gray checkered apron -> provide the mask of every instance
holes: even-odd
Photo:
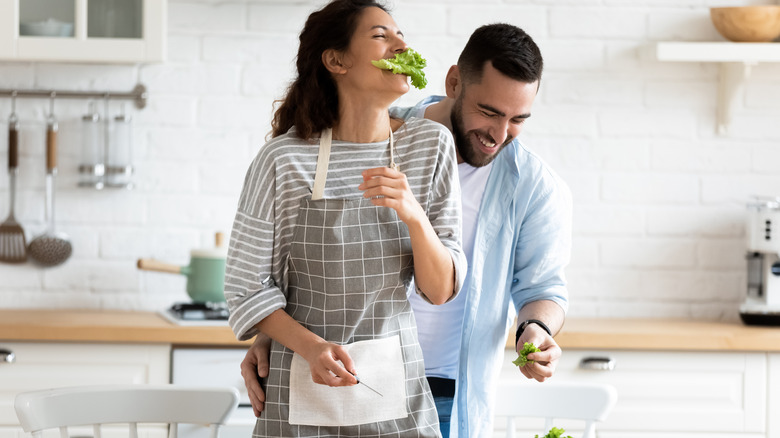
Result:
[[[369,199],[320,199],[327,170],[331,131],[326,129],[321,136],[320,149],[312,198],[302,199],[290,248],[287,277],[287,312],[309,330],[330,342],[342,345],[355,342],[399,335],[404,366],[408,417],[393,420],[350,426],[325,427],[288,424],[290,368],[293,352],[277,342],[272,342],[269,375],[266,381],[266,398],[265,407],[255,426],[253,436],[296,437],[440,437],[437,414],[425,375],[422,352],[417,340],[415,320],[407,296],[413,273],[412,250],[407,228],[391,208],[374,206]],[[390,149],[393,155],[393,140],[391,134]]]

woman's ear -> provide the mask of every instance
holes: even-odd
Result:
[[[336,50],[332,49],[328,49],[323,52],[322,57],[322,61],[324,65],[328,71],[334,74],[344,74],[346,71],[343,61],[342,57],[342,53]]]
[[[446,76],[445,81],[445,88],[447,97],[456,98],[460,95],[462,86],[462,81],[460,75],[459,69],[457,65],[452,65],[449,70]]]

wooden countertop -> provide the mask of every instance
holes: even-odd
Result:
[[[109,342],[114,343],[159,343],[183,345],[236,346],[249,344],[236,341],[232,331],[226,326],[177,326],[156,313],[146,312],[103,310],[80,310],[0,309],[0,340],[13,341]],[[780,327],[758,327],[732,323],[661,319],[570,318],[555,339],[562,348],[646,350],[709,351],[761,351],[780,352]],[[514,349],[514,334],[511,334],[506,347]]]
[[[155,312],[147,312],[103,310],[78,310],[66,309],[50,310],[28,309],[0,309],[0,340],[11,341],[55,341],[80,342],[143,343],[159,343],[184,345],[235,346],[249,343],[238,342],[230,328],[226,326],[182,326],[173,324]]]
[[[748,326],[741,323],[714,322],[672,319],[639,319],[571,318],[566,321],[562,330],[555,338],[562,349],[607,349],[640,350],[703,351],[751,351],[780,352],[780,327],[770,327]],[[507,348],[514,349],[514,334],[507,343]]]

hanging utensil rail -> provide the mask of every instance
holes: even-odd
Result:
[[[69,91],[47,90],[24,90],[0,89],[0,97],[33,98],[50,98],[55,97],[59,99],[65,98],[84,99],[88,99],[101,98],[111,100],[132,100],[138,109],[145,109],[148,97],[148,93],[146,87],[142,84],[138,84],[131,92],[119,93],[121,92],[97,91]]]

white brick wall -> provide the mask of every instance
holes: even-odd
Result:
[[[718,69],[713,63],[659,63],[652,53],[653,42],[666,40],[721,41],[708,18],[708,6],[764,3],[757,0],[488,0],[396,0],[390,5],[410,44],[429,58],[429,89],[404,96],[398,103],[411,104],[428,93],[442,93],[444,75],[475,26],[503,20],[523,27],[537,40],[545,57],[545,77],[523,140],[547,160],[571,186],[575,204],[574,245],[570,270],[571,315],[676,317],[733,320],[745,287],[743,205],[751,194],[780,195],[780,64],[757,64],[738,102],[730,137],[714,134]],[[268,134],[272,101],[280,96],[292,76],[297,35],[308,13],[324,0],[169,0],[168,61],[164,64],[133,66],[56,63],[0,63],[0,88],[129,89],[141,81],[151,92],[148,108],[130,111],[135,118],[136,190],[99,192],[75,187],[79,159],[78,126],[87,102],[63,100],[56,105],[62,140],[57,199],[58,228],[69,235],[76,249],[70,262],[53,269],[0,264],[0,307],[82,307],[156,310],[186,299],[184,276],[136,271],[136,258],[152,257],[179,264],[187,264],[190,248],[211,245],[214,231],[229,232],[245,168]],[[49,107],[45,100],[22,100],[18,106],[23,130],[17,214],[31,238],[43,231],[44,119]],[[0,137],[0,218],[7,216],[6,135]],[[0,98],[0,130],[4,130],[10,101]]]

